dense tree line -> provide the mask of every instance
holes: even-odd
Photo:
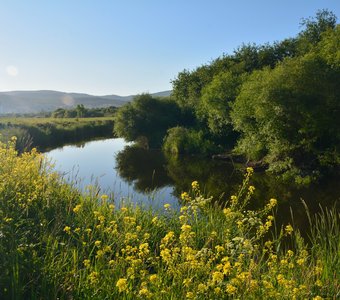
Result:
[[[328,10],[319,10],[315,17],[302,20],[303,30],[295,37],[271,44],[259,45],[245,44],[236,49],[233,54],[221,56],[207,65],[203,65],[191,71],[183,70],[172,82],[174,90],[170,99],[156,99],[148,95],[139,96],[130,104],[120,109],[115,118],[115,132],[129,140],[143,139],[151,146],[162,146],[166,151],[176,153],[195,153],[208,154],[220,152],[230,152],[243,156],[246,160],[267,165],[269,170],[286,178],[293,178],[300,183],[305,183],[338,166],[340,161],[338,150],[340,143],[340,120],[339,116],[340,98],[340,26],[336,24],[336,16]]]
[[[48,115],[49,117],[58,118],[81,118],[98,117],[102,117],[113,116],[117,108],[113,106],[100,108],[86,108],[83,104],[79,104],[74,108],[67,109],[61,108],[59,108],[54,111],[50,114]]]

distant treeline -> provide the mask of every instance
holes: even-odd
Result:
[[[50,118],[48,117],[57,118],[84,118],[105,117],[109,117],[113,116],[118,107],[114,106],[95,108],[86,108],[82,103],[73,108],[66,109],[64,108],[59,108],[52,112],[44,111],[37,113],[24,113],[26,114],[16,113],[6,114],[0,115],[0,117],[11,118],[9,117],[16,118],[20,117],[31,118]]]
[[[261,45],[243,44],[230,55],[226,54],[193,70],[183,70],[173,81],[173,91],[171,97],[166,99],[156,98],[146,94],[136,97],[134,101],[120,108],[115,116],[115,133],[130,141],[138,140],[148,147],[162,147],[165,151],[175,153],[194,153],[208,155],[215,153],[231,153],[242,157],[250,163],[266,167],[270,171],[287,179],[293,179],[298,183],[307,183],[330,171],[338,168],[340,161],[339,153],[340,139],[340,25],[336,23],[336,16],[328,10],[319,10],[315,17],[302,20],[303,29],[296,37],[273,43]]]
[[[74,109],[66,109],[60,108],[56,110],[49,114],[50,117],[57,118],[81,118],[106,117],[113,116],[115,112],[117,109],[117,107],[113,106],[101,108],[86,108],[83,104],[79,104],[81,105],[77,105]]]

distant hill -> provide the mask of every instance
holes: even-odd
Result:
[[[98,96],[80,93],[70,93],[46,90],[41,90],[39,91],[20,91],[0,92],[0,114],[19,113],[33,113],[53,111],[58,108],[71,108],[81,104],[88,108],[114,106],[119,107],[132,100],[135,95],[125,96],[112,95]],[[161,97],[170,95],[172,91],[164,91],[162,92],[154,93],[153,96]]]

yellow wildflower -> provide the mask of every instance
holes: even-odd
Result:
[[[109,262],[109,266],[112,267],[114,266],[115,262],[114,260],[110,260]]]
[[[89,259],[85,259],[83,262],[84,265],[87,269],[90,265],[90,260]]]
[[[148,297],[150,296],[150,292],[149,291],[146,287],[142,287],[139,291],[138,295],[142,297]]]
[[[179,218],[180,223],[185,223],[187,221],[188,217],[183,215],[180,215]]]
[[[233,195],[230,197],[232,204],[236,204],[237,203],[237,199],[238,200],[236,195]]]
[[[227,216],[231,214],[231,209],[229,208],[224,208],[223,211],[223,213]]]
[[[183,192],[181,195],[181,199],[184,201],[186,201],[190,200],[190,197],[188,193],[187,192]]]
[[[183,280],[183,285],[186,287],[188,287],[192,281],[192,279],[191,278],[187,278]]]
[[[248,189],[249,193],[251,194],[255,191],[255,187],[253,186],[249,186]]]
[[[213,273],[212,276],[212,281],[215,283],[219,283],[223,281],[224,277],[223,273],[217,271]]]
[[[102,250],[98,250],[96,254],[96,258],[98,258],[98,259],[104,256],[104,251]]]
[[[165,262],[168,263],[171,261],[171,254],[170,250],[166,248],[166,249],[161,250],[160,255]]]
[[[322,281],[319,279],[317,279],[315,283],[316,286],[321,287],[323,286]]]
[[[101,241],[97,240],[98,241],[95,241],[94,245],[95,243],[95,246],[99,247],[101,245]]]
[[[236,293],[237,289],[236,287],[230,284],[227,284],[226,289],[227,294],[232,295]]]
[[[102,195],[101,196],[101,200],[104,201],[105,201],[109,198],[108,195],[104,194]]]
[[[191,230],[191,226],[187,224],[183,224],[185,225],[182,225],[181,230],[184,232],[190,232]]]
[[[225,251],[224,247],[219,245],[218,245],[216,246],[215,247],[216,251],[219,253]]]
[[[199,185],[197,181],[193,181],[191,185],[192,187],[192,189],[197,190],[199,187]]]
[[[251,175],[254,171],[255,170],[251,167],[247,167],[246,170],[249,175]]]
[[[99,273],[94,271],[95,272],[91,272],[89,276],[90,282],[92,284],[97,284],[99,280]]]
[[[170,209],[171,205],[169,203],[165,203],[167,204],[164,204],[164,208],[167,210]]]
[[[200,283],[197,288],[200,293],[203,293],[208,289],[206,285],[202,283]]]
[[[100,223],[104,223],[105,219],[105,216],[101,215],[99,217],[98,215],[98,220]]]
[[[68,234],[70,234],[71,228],[72,227],[66,226],[65,226],[63,230],[65,232]]]
[[[286,281],[283,275],[282,274],[278,274],[277,277],[277,282],[281,285],[285,284],[285,280]]]
[[[286,234],[291,235],[293,231],[293,227],[289,224],[285,227],[285,230]]]
[[[139,254],[142,255],[148,255],[150,251],[149,248],[149,244],[147,243],[142,243],[139,247]]]
[[[269,205],[267,205],[271,208],[275,207],[277,204],[277,200],[273,198],[271,198],[269,202]]]
[[[79,204],[77,205],[73,208],[73,212],[76,213],[78,213],[82,206],[83,205]]]
[[[119,290],[119,292],[124,292],[127,288],[128,287],[127,283],[127,279],[123,278],[121,278],[117,281],[116,286]]]

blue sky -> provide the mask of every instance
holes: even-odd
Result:
[[[50,89],[71,92],[82,92],[97,95],[113,94],[126,95],[147,92],[154,92],[171,89],[171,82],[182,69],[193,69],[212,60],[225,53],[230,53],[243,43],[264,43],[295,36],[301,29],[299,24],[302,18],[313,17],[318,9],[326,8],[332,11],[340,18],[340,0],[287,0],[283,1],[225,0],[95,0],[39,0],[0,0],[0,91]]]

